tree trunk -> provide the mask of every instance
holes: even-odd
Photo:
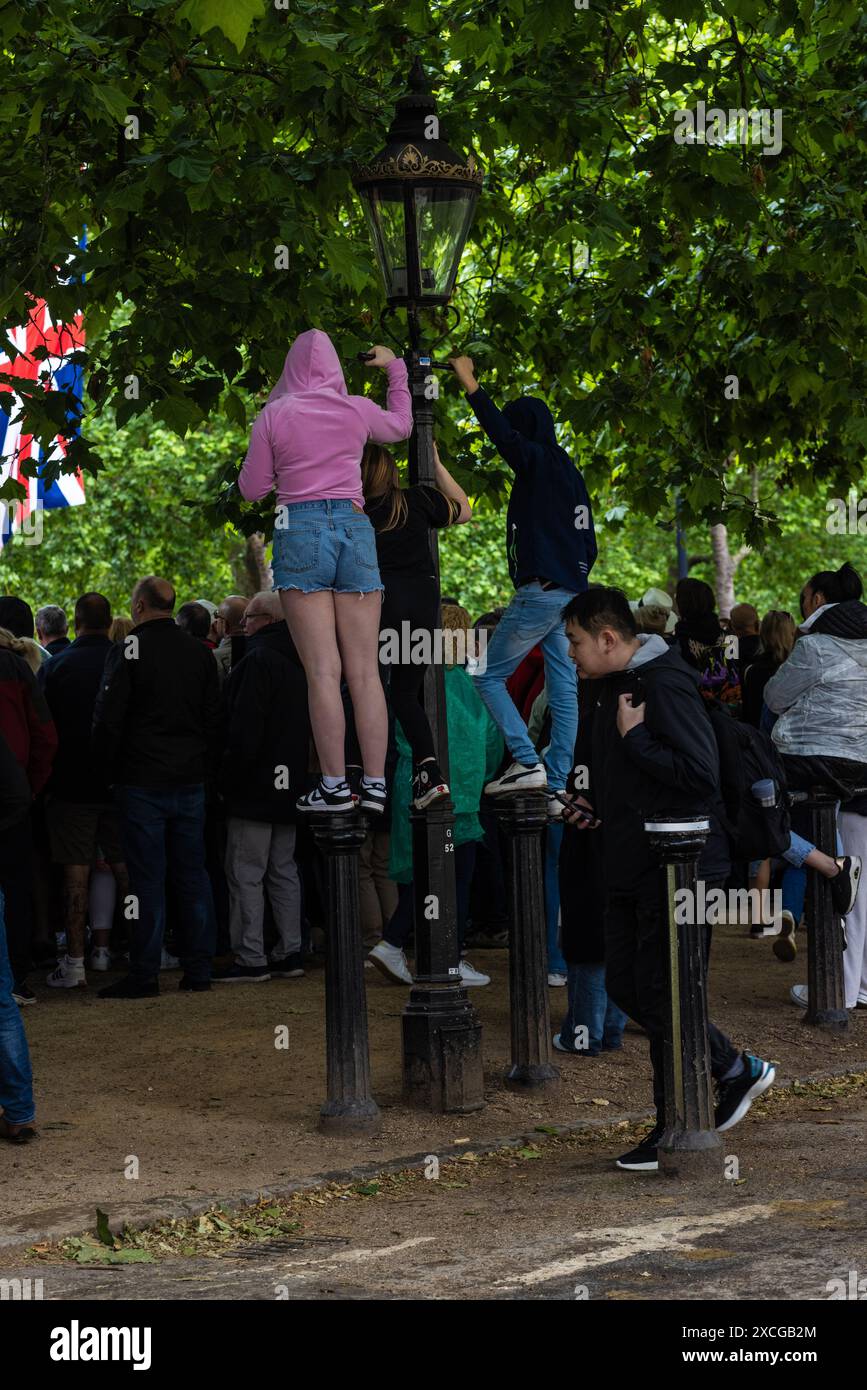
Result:
[[[272,589],[273,579],[271,568],[266,559],[264,534],[260,533],[254,533],[247,538],[244,559],[245,570],[248,583],[248,590],[251,595],[261,591]]]
[[[735,603],[734,578],[738,567],[749,551],[749,547],[743,545],[733,556],[729,549],[727,528],[723,522],[710,527],[710,533],[715,580],[714,585],[719,613],[721,617],[728,618]]]

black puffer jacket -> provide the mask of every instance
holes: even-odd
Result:
[[[646,896],[658,890],[658,862],[644,830],[644,820],[670,815],[709,814],[712,828],[698,870],[705,879],[726,879],[731,867],[727,838],[721,824],[720,772],[717,745],[709,717],[698,689],[698,674],[685,663],[680,654],[656,635],[645,638],[630,668],[598,681],[587,759],[590,781],[587,795],[602,822],[600,829],[574,832],[601,837],[604,880],[607,892]],[[619,695],[629,692],[646,707],[644,722],[622,737],[616,726]]]
[[[220,772],[220,784],[229,817],[288,824],[296,819],[295,802],[305,787],[310,733],[305,674],[285,621],[270,623],[247,640],[247,654],[232,670],[224,688],[226,711],[225,749]]]

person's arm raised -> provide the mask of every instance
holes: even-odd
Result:
[[[435,463],[435,480],[437,488],[445,497],[459,505],[460,510],[452,524],[460,524],[470,521],[472,514],[472,507],[466,494],[442,463],[435,441],[433,447]]]
[[[515,430],[475,379],[473,360],[465,355],[448,359],[465,392],[481,427],[507,464],[516,472],[522,467],[543,460],[544,452],[538,444],[529,440]]]

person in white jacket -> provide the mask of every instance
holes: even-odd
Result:
[[[819,784],[835,789],[844,807],[837,824],[842,851],[839,874],[831,880],[835,908],[847,919],[848,946],[844,956],[846,1007],[853,1008],[867,995],[867,903],[857,901],[862,861],[867,855],[867,798],[858,791],[867,788],[867,607],[861,600],[864,584],[848,562],[837,571],[819,572],[805,585],[801,595],[802,622],[793,651],[765,687],[764,700],[769,710],[778,716],[771,735],[782,756],[790,789],[806,790]],[[793,813],[793,831],[807,834],[806,813],[796,806]],[[806,1004],[806,986],[795,985],[791,994],[795,1003]]]

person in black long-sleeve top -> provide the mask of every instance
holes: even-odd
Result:
[[[0,1138],[10,1143],[23,1144],[35,1135],[31,1125],[35,1113],[29,1050],[17,1003],[13,995],[14,983],[7,949],[3,892],[0,888],[0,1112]],[[31,801],[31,791],[26,774],[0,731],[0,876],[9,865],[9,857],[17,852],[14,837],[9,832],[27,822]]]
[[[93,750],[100,771],[113,788],[136,914],[131,921],[130,976],[100,991],[100,997],[134,998],[157,994],[166,912],[166,880],[168,875],[178,906],[178,951],[184,971],[181,989],[210,989],[211,960],[215,946],[215,915],[210,882],[205,868],[205,781],[217,761],[221,722],[218,676],[212,651],[180,630],[172,619],[175,594],[169,581],[152,576],[139,582],[132,596],[132,613],[136,626],[108,655],[94,713]]]
[[[569,811],[565,816],[581,833],[599,835],[606,901],[604,930],[607,992],[614,1002],[649,1033],[658,1124],[636,1149],[618,1159],[618,1166],[630,1170],[656,1170],[657,1147],[665,1126],[663,1073],[665,1041],[669,1031],[666,950],[667,917],[660,889],[660,863],[644,829],[645,821],[680,815],[707,815],[712,826],[699,863],[699,877],[707,883],[722,884],[730,870],[730,854],[722,822],[719,755],[713,727],[698,688],[699,676],[659,635],[639,634],[626,597],[620,590],[600,587],[579,596],[566,607],[565,618],[571,653],[579,674],[596,685],[584,794],[574,800],[586,813],[580,825]],[[719,1089],[715,1128],[730,1129],[774,1079],[773,1066],[737,1049],[712,1023],[708,1026],[712,1072]]]
[[[534,790],[563,791],[571,765],[578,720],[577,687],[562,621],[563,605],[586,588],[597,550],[590,500],[580,472],[557,440],[553,416],[543,400],[523,396],[499,410],[475,378],[472,359],[466,356],[449,359],[477,420],[515,476],[507,513],[507,548],[510,576],[517,591],[491,639],[484,668],[476,676],[478,690],[503,735],[514,761],[508,769],[484,789],[490,796]],[[506,682],[530,650],[538,644],[542,648],[552,729],[544,764],[540,762],[525,725],[508,692]],[[548,815],[558,819],[563,809],[555,796],[549,796]]]

